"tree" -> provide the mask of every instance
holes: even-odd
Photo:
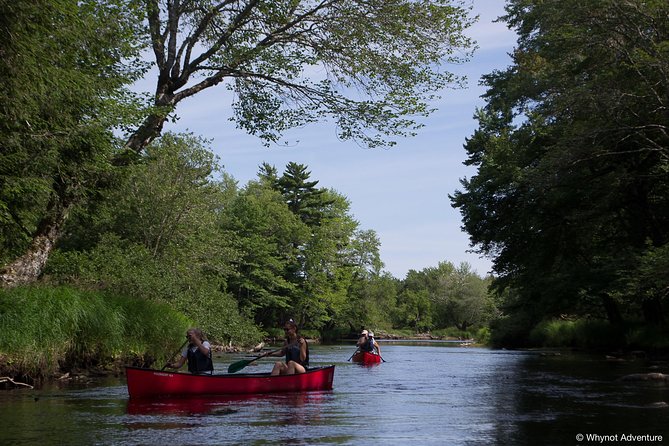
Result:
[[[455,269],[451,264],[447,273],[439,276],[439,288],[432,297],[432,306],[434,314],[435,325],[439,327],[449,327],[454,326],[460,330],[465,331],[474,326],[480,325],[490,320],[494,311],[494,304],[488,294],[488,281],[481,278],[471,270],[470,264],[463,263]],[[443,270],[444,262],[438,264],[437,271]]]
[[[375,327],[388,330],[392,328],[393,317],[396,316],[397,298],[400,281],[386,271],[377,275],[359,276],[354,279],[349,289],[347,302],[337,321],[340,327],[349,332],[343,332],[349,335],[359,334],[361,327]]]
[[[277,186],[284,197],[290,210],[309,226],[315,226],[319,225],[327,206],[333,203],[333,200],[324,200],[327,189],[319,189],[315,187],[320,181],[308,181],[312,173],[307,170],[307,166],[292,162],[288,163],[284,172],[277,182]]]
[[[343,196],[331,190],[323,190],[317,200],[313,200],[311,207],[313,211],[310,215],[319,215],[317,222],[311,219],[310,237],[303,246],[299,247],[300,253],[296,276],[302,292],[299,296],[297,308],[301,309],[303,313],[297,317],[304,321],[308,321],[316,328],[332,328],[346,305],[348,292],[357,270],[349,261],[350,246],[355,236],[358,224],[350,214],[350,202]]]
[[[669,6],[663,1],[614,0],[549,2],[509,1],[506,20],[519,31],[519,43],[511,68],[485,76],[487,106],[479,112],[479,128],[467,142],[468,164],[479,167],[476,176],[462,182],[464,189],[452,195],[453,205],[461,209],[465,229],[481,252],[493,257],[498,290],[513,289],[516,308],[530,316],[531,323],[565,313],[608,318],[614,325],[641,313],[663,318],[660,293],[641,300],[624,291],[623,278],[637,269],[648,247],[661,248],[669,241],[669,209],[667,172],[669,143],[666,114],[669,80],[668,25]]]
[[[100,36],[102,44],[90,56],[111,53],[113,59],[95,60],[85,66],[102,72],[91,79],[115,80],[113,89],[95,89],[92,95],[83,94],[76,97],[119,98],[127,65],[121,63],[144,48],[138,44],[143,37],[152,50],[158,71],[156,86],[150,106],[139,126],[122,123],[127,131],[126,150],[116,150],[102,161],[119,166],[130,164],[161,132],[165,121],[173,114],[179,102],[215,85],[223,84],[234,92],[233,114],[238,126],[268,143],[276,142],[285,130],[326,118],[334,119],[340,138],[357,140],[371,147],[393,143],[393,137],[413,134],[420,125],[414,120],[431,112],[429,103],[442,88],[459,84],[463,80],[444,69],[442,65],[466,61],[474,44],[463,33],[473,20],[459,0],[436,0],[427,2],[372,0],[246,1],[174,0],[145,0],[143,16],[136,16],[133,7],[138,2],[119,0],[119,6],[114,2],[69,2],[77,14],[96,8],[107,13],[108,21],[86,24],[90,36]],[[53,228],[42,244],[34,236],[35,254],[18,260],[31,266],[23,280],[35,280],[60,233],[60,227],[74,201],[62,193],[53,196],[52,212],[39,212],[34,215],[37,227]],[[70,56],[87,47],[85,36],[78,32],[68,34],[69,44],[52,53],[46,52],[40,56],[48,67],[70,66],[44,56],[55,54]],[[35,41],[50,41],[50,29],[61,29],[60,23],[54,23],[34,34]],[[106,115],[111,101],[102,101],[85,116]],[[33,18],[26,16],[8,17],[7,23],[29,24]],[[7,272],[4,283],[16,281],[17,271]],[[46,7],[44,17],[56,17]],[[149,27],[143,28],[140,20],[145,17]],[[138,117],[137,113],[127,112],[128,117]],[[110,66],[122,72],[109,72]]]
[[[235,273],[228,277],[226,287],[239,303],[241,310],[254,317],[256,323],[262,326],[274,326],[290,309],[297,293],[296,285],[290,272],[292,267],[297,261],[298,250],[294,247],[305,243],[309,236],[309,229],[288,208],[279,192],[257,182],[250,182],[229,205],[223,210],[219,224],[223,230],[232,234],[233,245],[240,254],[235,266]]]
[[[237,192],[235,183],[221,173],[217,161],[202,139],[187,135],[167,134],[149,146],[140,160],[123,170],[115,187],[105,190],[105,196],[97,200],[94,213],[78,211],[67,222],[65,232],[45,269],[51,281],[74,283],[84,287],[103,288],[111,292],[165,302],[203,327],[208,334],[219,341],[260,338],[249,318],[241,317],[235,297],[225,289],[228,278],[234,275],[241,254],[230,231],[223,231],[220,226],[220,213],[234,202]]]
[[[415,290],[410,288],[406,288],[398,293],[397,300],[397,306],[394,317],[394,322],[396,326],[405,327],[410,327],[419,332],[431,330],[432,326],[431,311],[429,295],[426,289]]]
[[[472,22],[461,2],[441,0],[425,2],[373,0],[321,0],[260,2],[256,0],[212,2],[208,0],[195,0],[191,2],[148,0],[146,6],[152,48],[159,73],[154,99],[154,110],[128,139],[128,148],[139,150],[159,135],[165,120],[179,102],[208,88],[228,82],[227,87],[235,92],[234,116],[238,126],[268,142],[277,142],[283,131],[330,116],[336,121],[342,139],[358,139],[371,146],[385,144],[384,135],[400,135],[413,132],[417,125],[409,116],[422,116],[430,112],[427,102],[433,98],[434,92],[459,80],[454,74],[438,69],[443,63],[459,63],[468,57],[472,42],[462,33]],[[312,75],[314,67],[323,75]]]
[[[0,4],[0,76],[3,80],[0,86],[0,161],[0,266],[0,285],[16,285],[34,280],[40,273],[70,211],[88,200],[110,173],[109,159],[118,145],[110,129],[130,122],[134,113],[133,98],[125,89],[142,74],[143,65],[133,58],[138,55],[139,43],[134,32],[140,21],[132,2],[108,1],[39,0],[28,2],[14,2],[2,0]]]
[[[456,268],[451,262],[441,262],[435,267],[429,267],[420,271],[410,270],[402,284],[404,291],[411,292],[410,297],[405,304],[405,309],[412,308],[407,305],[411,302],[429,309],[429,317],[423,317],[425,328],[442,328],[455,327],[463,331],[473,326],[480,325],[491,318],[495,306],[488,293],[488,280],[480,278],[471,268],[469,264],[463,263]],[[427,299],[429,305],[420,302],[419,297]]]

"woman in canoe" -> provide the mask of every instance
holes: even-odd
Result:
[[[213,373],[213,364],[210,344],[206,339],[203,332],[197,328],[190,328],[185,335],[188,340],[188,345],[184,349],[179,360],[167,366],[171,368],[178,369],[182,367],[187,360],[189,372],[196,374]]]
[[[298,328],[296,323],[291,319],[284,324],[284,330],[286,337],[284,347],[279,351],[269,356],[280,356],[285,355],[285,362],[276,362],[271,373],[273,375],[289,375],[293,374],[304,373],[309,363],[309,351],[307,342],[305,338],[298,334]]]

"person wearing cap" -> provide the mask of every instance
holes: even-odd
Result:
[[[373,336],[373,332],[369,332],[368,330],[364,329],[361,333],[356,345],[357,345],[358,349],[362,351],[366,351],[371,353],[375,353],[375,348],[377,351],[379,355],[380,353],[379,344],[374,340]]]
[[[304,373],[309,363],[309,351],[307,342],[305,338],[298,334],[298,325],[291,319],[284,324],[284,330],[286,337],[284,347],[279,351],[268,356],[280,356],[285,355],[285,363],[280,361],[275,363],[271,375],[288,375]]]
[[[368,343],[368,330],[364,329],[363,329],[360,334],[358,339],[356,345],[359,350],[366,350]]]
[[[381,356],[380,347],[377,341],[376,341],[374,337],[374,333],[371,331],[368,332],[369,343],[372,348],[372,351]]]

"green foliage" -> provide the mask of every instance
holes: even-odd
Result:
[[[284,174],[277,181],[277,186],[285,200],[291,212],[298,216],[303,222],[309,226],[315,226],[319,225],[327,206],[333,203],[333,201],[325,199],[324,194],[328,191],[325,189],[318,189],[315,187],[319,181],[309,181],[311,172],[307,171],[307,166],[291,162],[287,164]]]
[[[525,313],[518,311],[511,314],[500,317],[492,321],[490,325],[491,330],[490,343],[493,348],[505,348],[511,346],[515,348],[524,347],[529,347],[529,338],[530,332],[534,325],[534,321]]]
[[[232,296],[222,290],[233,269],[232,263],[239,255],[225,232],[219,226],[218,209],[235,199],[236,190],[226,177],[220,184],[210,176],[219,171],[216,161],[201,139],[186,135],[168,134],[147,149],[145,156],[126,170],[126,176],[98,203],[97,214],[81,214],[72,219],[68,228],[68,236],[61,241],[60,249],[53,254],[47,269],[54,281],[98,287],[124,294],[167,303],[193,320],[215,341],[224,342],[249,343],[258,341],[263,334],[249,320],[240,314],[237,303]]]
[[[15,374],[24,374],[34,378],[47,377],[58,372],[61,367],[89,366],[94,365],[105,366],[114,361],[149,363],[155,358],[164,361],[181,340],[184,332],[191,324],[189,320],[166,305],[145,300],[98,292],[85,292],[67,287],[31,287],[0,291],[0,331],[4,334],[0,339],[0,353],[6,360],[3,372]]]
[[[414,290],[410,289],[406,289],[398,292],[397,302],[398,302],[393,319],[395,326],[406,327],[411,327],[417,332],[425,332],[430,330],[433,326],[429,296],[428,290],[424,289]]]
[[[488,325],[480,328],[474,333],[473,337],[477,344],[486,345],[490,345],[491,341],[491,331]]]
[[[509,1],[506,19],[520,33],[511,68],[485,76],[487,105],[479,114],[479,128],[466,144],[469,157],[467,164],[478,167],[477,175],[462,181],[463,189],[452,196],[453,205],[461,210],[465,229],[480,252],[493,257],[496,290],[514,289],[514,309],[527,315],[507,319],[504,337],[516,338],[515,323],[526,319],[531,327],[539,320],[556,318],[565,313],[596,319],[606,317],[613,323],[642,314],[648,323],[662,323],[667,316],[666,274],[662,279],[642,259],[650,259],[669,242],[669,194],[666,119],[664,112],[669,84],[669,60],[665,48],[669,33],[666,19],[669,9],[667,2],[615,0],[545,2]],[[649,277],[653,286],[640,287],[634,277]]]
[[[266,327],[272,327],[280,321],[291,305],[291,299],[295,294],[296,290],[290,269],[297,261],[298,251],[296,247],[304,243],[308,235],[308,229],[288,208],[278,192],[257,183],[251,183],[240,192],[221,213],[220,222],[221,227],[232,235],[235,248],[239,253],[235,268],[235,273],[228,278],[226,288],[235,298],[244,314],[252,314],[257,324]]]
[[[468,264],[464,263],[457,268],[449,262],[440,262],[437,267],[429,267],[420,271],[410,270],[403,282],[403,288],[398,297],[398,306],[395,316],[395,323],[400,325],[411,324],[415,326],[418,319],[418,314],[423,313],[421,326],[421,330],[431,330],[450,327],[454,327],[465,333],[469,328],[485,324],[493,318],[497,311],[493,300],[488,293],[489,280],[481,278],[473,272]]]
[[[534,345],[549,347],[567,347],[585,349],[614,349],[624,344],[623,334],[619,328],[613,326],[608,322],[604,320],[592,320],[580,319],[575,321],[567,320],[548,320],[542,322],[532,329],[530,333],[530,339]]]
[[[134,32],[139,21],[133,2],[119,1],[99,2],[95,1],[39,0],[28,2],[12,2],[3,0],[0,4],[0,78],[4,79],[0,87],[0,231],[0,264],[4,264],[23,254],[36,234],[48,225],[58,226],[73,204],[84,202],[92,197],[100,179],[106,177],[110,169],[108,158],[118,145],[111,128],[131,122],[135,105],[132,96],[125,88],[143,72],[143,65],[137,62],[138,44]]]
[[[387,272],[380,275],[376,275],[357,277],[353,282],[349,290],[347,302],[337,322],[338,329],[347,336],[359,333],[362,328],[369,327],[390,331],[393,326],[393,319],[397,303],[397,297],[400,281]]]
[[[147,15],[159,74],[155,97],[156,110],[132,136],[129,145],[139,151],[145,141],[156,137],[169,111],[180,101],[210,87],[224,83],[234,92],[234,118],[241,129],[258,136],[266,143],[279,142],[284,131],[327,118],[335,123],[341,139],[353,139],[371,147],[395,143],[389,138],[414,133],[419,126],[417,118],[431,113],[429,104],[439,90],[447,86],[461,84],[462,78],[444,69],[447,64],[464,62],[470,56],[474,43],[463,33],[474,21],[461,1],[438,0],[426,2],[373,0],[295,1],[220,3],[198,0],[188,8],[169,8],[164,1],[147,4]],[[174,48],[189,48],[175,54]]]
[[[638,349],[646,351],[660,351],[665,352],[669,350],[669,330],[665,327],[655,325],[637,324],[630,324],[625,334],[625,340],[630,349]]]

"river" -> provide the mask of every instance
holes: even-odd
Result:
[[[235,398],[168,399],[141,403],[129,400],[123,378],[108,378],[86,383],[68,383],[37,390],[22,389],[0,392],[0,445],[315,445],[404,445],[411,441],[421,445],[548,445],[605,444],[617,439],[627,444],[669,444],[669,383],[619,381],[621,377],[631,373],[669,372],[669,364],[638,359],[610,360],[603,355],[493,350],[436,343],[381,343],[384,363],[374,366],[361,366],[347,361],[354,347],[341,345],[311,347],[312,365],[336,364],[333,391]],[[215,362],[221,372],[240,356],[224,355]],[[261,360],[244,371],[269,371],[271,360]]]

